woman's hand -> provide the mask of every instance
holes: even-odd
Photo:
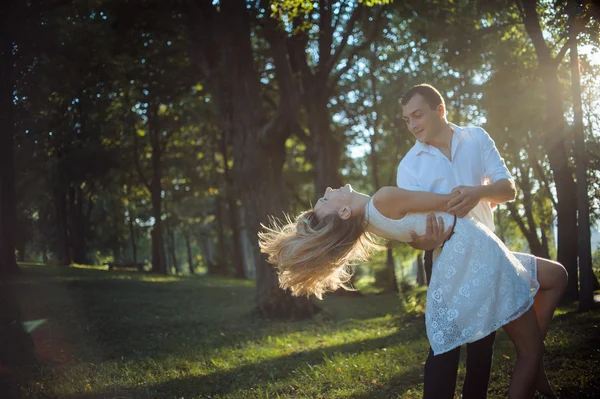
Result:
[[[434,214],[427,215],[426,232],[424,235],[418,235],[413,231],[409,232],[413,241],[408,244],[413,248],[426,251],[428,250],[432,250],[442,245],[447,238],[452,234],[453,227],[451,226],[445,231],[444,221],[442,217],[436,218]]]

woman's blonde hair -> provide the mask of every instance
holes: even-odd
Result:
[[[313,294],[321,300],[324,293],[341,288],[352,290],[348,283],[354,272],[353,264],[368,261],[371,251],[382,248],[375,243],[373,236],[365,231],[364,218],[359,216],[342,219],[337,213],[326,215],[320,220],[312,209],[299,215],[294,222],[287,216],[283,222],[272,217],[270,227],[264,226],[259,235],[259,244],[262,252],[268,255],[268,261],[276,265],[281,289],[290,289],[293,296],[309,296]]]

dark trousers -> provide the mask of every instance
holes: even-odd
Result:
[[[451,351],[435,356],[431,348],[425,365],[424,378],[424,392],[423,399],[455,399],[455,393],[460,351],[460,346]],[[486,399],[492,363],[494,341],[496,333],[494,332],[486,337],[473,343],[467,344],[467,354],[466,375],[463,387],[462,399]]]
[[[485,399],[487,395],[493,355],[493,347],[496,333],[494,332],[488,336],[467,345],[466,375],[463,387],[462,399]],[[455,398],[456,381],[460,354],[460,346],[451,351],[435,356],[430,348],[424,371],[424,392],[423,399],[451,399]],[[428,282],[430,281],[432,264],[432,251],[426,251],[424,262]]]

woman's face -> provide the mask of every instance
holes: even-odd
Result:
[[[346,185],[337,189],[333,189],[329,187],[326,189],[324,194],[317,202],[313,208],[316,215],[319,219],[329,214],[338,213],[343,219],[347,218],[346,214],[351,213],[352,198],[359,193],[354,192],[349,184]]]

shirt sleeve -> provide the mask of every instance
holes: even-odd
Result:
[[[495,145],[494,141],[484,129],[481,129],[481,134],[479,135],[479,139],[482,151],[484,170],[484,174],[490,181],[491,184],[503,179],[513,179],[513,178],[506,166],[504,160],[499,153]]]
[[[419,186],[418,181],[413,173],[401,162],[398,167],[397,171],[396,182],[398,187],[406,190],[413,191],[422,191],[423,189]]]

